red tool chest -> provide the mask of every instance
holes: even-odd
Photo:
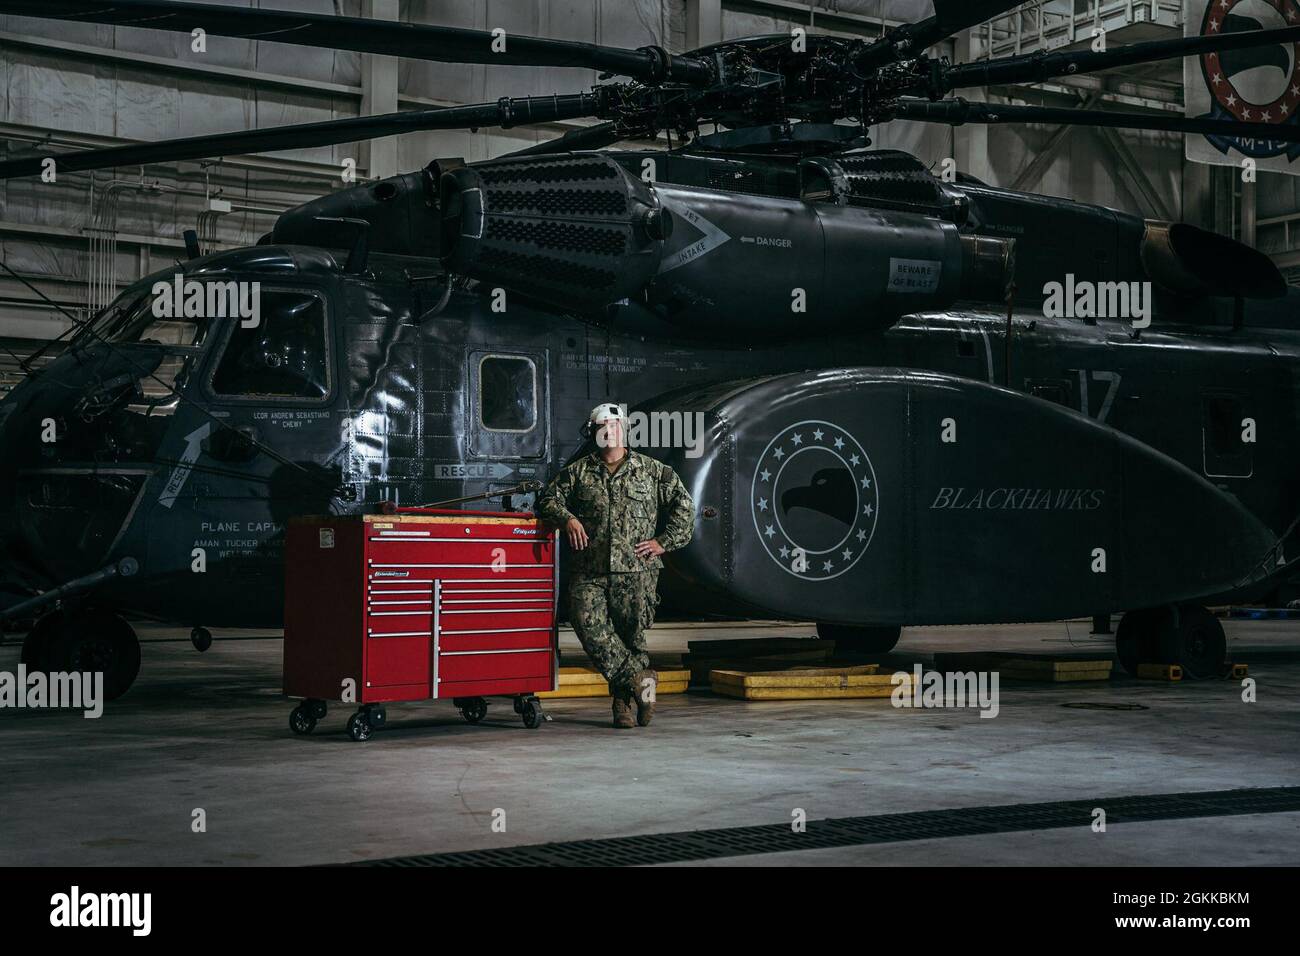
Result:
[[[359,706],[347,724],[352,739],[363,740],[386,722],[385,703],[450,698],[472,724],[485,716],[488,696],[511,696],[525,726],[537,727],[544,718],[535,692],[556,689],[558,676],[557,592],[558,568],[556,537],[532,514],[409,509],[390,515],[315,516],[291,519],[287,533],[284,693],[303,700],[290,715],[294,733],[309,733],[326,713],[326,702],[344,700]]]

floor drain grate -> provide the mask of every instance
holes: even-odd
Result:
[[[789,823],[677,832],[399,857],[358,863],[353,865],[399,867],[479,866],[617,866],[683,862],[736,856],[1092,825],[1092,811],[1099,806],[1106,811],[1107,825],[1160,820],[1300,811],[1300,786],[1101,798],[1089,800],[991,806],[889,814],[809,821],[805,833],[793,833]]]

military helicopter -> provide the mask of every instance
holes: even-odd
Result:
[[[679,55],[552,40],[459,29],[158,0],[0,0],[0,13],[239,37],[452,62],[596,68],[603,82],[587,91],[0,161],[0,178],[133,166],[356,141],[414,130],[477,128],[591,118],[598,123],[485,163],[435,158],[423,169],[328,194],[285,213],[256,246],[192,258],[134,284],[80,327],[61,356],[28,375],[0,405],[0,521],[6,620],[39,617],[22,647],[29,668],[105,670],[110,697],[126,692],[141,661],[128,614],[188,625],[202,650],[213,626],[277,627],[282,621],[283,533],[289,517],[461,499],[466,507],[531,506],[531,489],[586,447],[579,429],[593,403],[620,400],[653,421],[697,426],[702,441],[642,448],[674,464],[697,501],[696,536],[662,578],[668,600],[691,613],[818,621],[818,632],[872,653],[890,650],[904,625],[1033,621],[1125,611],[1116,636],[1121,662],[1176,661],[1197,677],[1217,673],[1225,658],[1224,632],[1206,605],[1273,593],[1294,571],[1300,442],[1294,371],[1300,358],[1296,297],[1264,254],[1186,224],[1150,222],[1110,209],[938,177],[908,153],[869,149],[868,127],[900,118],[935,123],[1066,123],[1297,140],[1297,126],[984,103],[948,97],[954,90],[1300,41],[1300,27],[949,64],[926,48],[1015,6],[1011,1],[936,0],[934,15],[870,40],[784,35],[729,41]],[[1044,307],[1049,285],[1087,282],[1110,290],[1150,283],[1150,325],[1115,316],[1063,317]],[[187,284],[260,289],[258,322],[181,302]],[[667,132],[669,149],[610,149]]]

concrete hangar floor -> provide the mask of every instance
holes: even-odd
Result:
[[[386,727],[364,743],[353,743],[342,728],[350,709],[336,704],[311,737],[292,736],[280,687],[282,644],[277,633],[221,632],[206,655],[192,650],[187,632],[142,626],[143,668],[136,686],[95,721],[69,711],[0,711],[5,777],[0,825],[0,865],[291,865],[372,861],[447,862],[473,850],[482,862],[510,862],[512,854],[580,862],[780,865],[1209,865],[1300,864],[1300,804],[1275,789],[1300,785],[1300,622],[1226,620],[1230,658],[1248,663],[1258,700],[1245,704],[1239,680],[1160,684],[1117,675],[1097,684],[1002,683],[997,719],[983,719],[975,709],[895,709],[888,699],[744,702],[700,690],[662,696],[651,728],[613,731],[607,698],[546,701],[551,720],[536,731],[524,729],[505,701],[494,704],[483,723],[469,726],[448,702],[392,705]],[[935,653],[969,649],[1104,654],[1114,645],[1077,622],[995,628],[914,628],[882,662],[890,670],[931,662]],[[674,660],[692,639],[811,636],[809,624],[658,624],[650,634],[655,660]],[[840,838],[804,849],[788,841],[796,808],[811,821],[845,817]],[[1078,813],[1092,806],[1111,807],[1112,821],[1103,834]],[[0,647],[0,670],[16,670],[20,647],[11,640]],[[580,652],[571,632],[564,631],[565,663]],[[205,832],[195,832],[196,809],[204,812]]]

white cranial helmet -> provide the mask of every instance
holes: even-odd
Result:
[[[610,420],[626,421],[626,414],[621,405],[614,403],[603,403],[594,407],[589,416],[589,422],[594,426],[599,426]]]

